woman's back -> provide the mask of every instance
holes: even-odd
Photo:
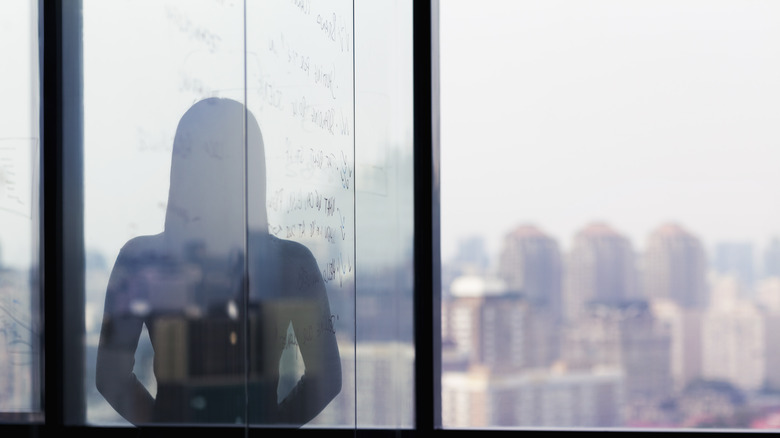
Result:
[[[126,244],[116,261],[108,287],[97,369],[98,388],[117,411],[135,424],[148,421],[177,423],[204,422],[231,423],[247,421],[263,424],[303,424],[319,412],[340,390],[341,378],[340,363],[326,292],[316,260],[303,245],[269,236],[265,211],[265,172],[262,141],[256,122],[240,103],[223,99],[208,99],[193,106],[180,121],[174,143],[165,230],[158,235],[137,237]],[[132,374],[133,358],[143,324],[148,328],[155,355],[154,364],[157,392],[153,398]],[[278,395],[280,359],[285,348],[299,348],[306,372],[288,394]],[[291,324],[296,337],[287,336]]]

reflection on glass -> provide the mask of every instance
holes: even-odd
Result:
[[[780,351],[777,336],[780,325],[779,226],[777,154],[779,106],[778,4],[770,2],[707,1],[653,2],[574,1],[530,2],[493,1],[487,9],[456,0],[442,3],[442,317],[443,325],[442,414],[445,427],[778,428],[780,415]],[[474,32],[460,32],[466,18]]]
[[[301,425],[316,416],[341,389],[340,359],[328,300],[318,264],[305,246],[269,235],[265,218],[265,160],[260,130],[252,114],[247,112],[247,167],[253,175],[245,200],[258,221],[245,236],[244,203],[244,106],[232,100],[211,98],[195,104],[182,118],[174,139],[170,189],[164,231],[158,235],[135,237],[122,248],[109,280],[103,324],[97,356],[97,385],[102,394],[123,417],[135,424],[150,422],[181,423],[201,422]],[[158,389],[154,398],[133,374],[133,360],[143,324],[147,327],[154,351],[154,372]],[[290,392],[278,398],[281,353],[289,346],[288,329],[291,325],[306,369]]]
[[[39,179],[38,168],[39,126],[38,15],[36,3],[23,0],[14,0],[0,3],[0,50],[3,66],[0,70],[0,184],[0,279],[0,421],[25,421],[38,418],[41,408],[41,379],[42,373],[40,347],[40,292],[38,288],[38,205]]]

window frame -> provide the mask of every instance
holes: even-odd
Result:
[[[140,433],[147,436],[168,433],[171,428],[188,434],[215,433],[238,436],[259,435],[269,428],[200,426],[110,427],[84,425],[86,419],[83,369],[85,364],[83,339],[66,336],[64,328],[82,326],[84,321],[85,285],[83,139],[82,0],[37,0],[39,9],[39,27],[41,71],[41,225],[41,264],[40,277],[43,317],[42,348],[45,353],[41,373],[43,384],[43,421],[26,424],[0,424],[0,429],[11,433],[47,436],[71,431],[83,436],[110,434],[136,436]],[[414,172],[415,181],[426,175],[433,175],[430,144],[432,133],[432,82],[431,57],[432,13],[438,2],[413,2]],[[432,346],[432,328],[429,316],[434,309],[430,295],[415,293],[415,347],[416,427],[412,429],[365,429],[355,428],[327,429],[328,431],[353,435],[392,433],[406,435],[425,430],[433,431],[433,423],[428,424],[426,419],[433,418],[431,411],[420,407],[431,406],[436,397],[428,387],[433,380],[432,359],[422,354],[431,348],[421,349],[421,345]],[[422,272],[420,262],[430,267],[432,246],[427,234],[416,231],[414,241],[415,273]],[[415,227],[424,221],[431,230],[431,197],[415,197]],[[415,275],[415,292],[423,285],[431,285],[435,275]],[[282,429],[285,433],[306,434],[327,430],[308,427],[301,429]]]

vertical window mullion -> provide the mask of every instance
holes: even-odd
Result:
[[[439,292],[436,286],[439,282],[438,236],[439,232],[438,209],[438,146],[438,142],[437,89],[438,78],[436,37],[438,12],[438,0],[429,2],[415,2],[413,11],[414,53],[414,194],[415,342],[416,355],[415,366],[415,395],[416,429],[420,432],[431,431],[441,424],[439,372],[440,356],[440,314],[438,310]]]
[[[41,37],[43,48],[42,125],[43,129],[42,166],[42,283],[44,299],[44,409],[47,427],[58,427],[68,423],[73,424],[84,423],[84,408],[83,367],[84,363],[83,336],[68,336],[75,330],[79,333],[83,332],[84,310],[83,187],[83,146],[81,48],[81,1],[41,1],[42,21]]]

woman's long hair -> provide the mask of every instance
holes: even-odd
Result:
[[[233,100],[220,98],[208,98],[193,105],[181,118],[174,141],[171,165],[169,194],[165,222],[165,239],[168,249],[181,254],[194,245],[214,255],[227,254],[244,248],[247,230],[267,232],[265,155],[263,141],[257,121],[244,105]]]

